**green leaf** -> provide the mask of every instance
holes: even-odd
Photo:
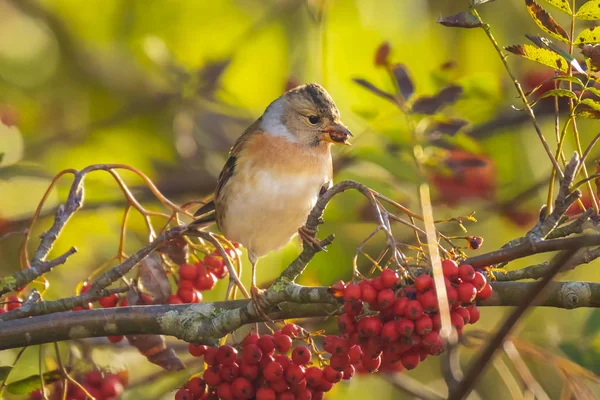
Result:
[[[5,381],[13,367],[11,366],[0,366],[0,382],[1,382]]]
[[[572,11],[569,4],[568,0],[545,0],[546,2],[569,15],[572,15]]]
[[[460,12],[460,13],[444,18],[440,17],[437,22],[443,25],[448,27],[471,28],[477,28],[482,26],[482,24],[478,18],[474,15],[469,12]]]
[[[41,388],[41,382],[40,375],[33,375],[26,378],[22,379],[18,381],[12,382],[6,386],[7,391],[12,394],[27,394],[40,388]],[[43,378],[46,385],[57,381],[63,378],[59,370],[55,370],[53,371],[49,371],[43,374]]]
[[[539,5],[532,0],[525,0],[528,12],[536,23],[542,30],[555,38],[569,44],[569,38],[567,32],[552,18],[548,12]]]
[[[586,110],[576,111],[576,116],[584,118],[600,120],[600,111],[596,111],[587,109]]]
[[[556,97],[566,97],[571,98],[575,100],[577,99],[577,96],[572,92],[566,89],[554,89],[546,92],[538,98],[541,99],[555,96]]]
[[[582,20],[596,20],[600,19],[600,0],[590,0],[585,3],[580,7],[575,15],[576,18]]]
[[[596,111],[600,111],[600,102],[589,98],[581,100],[581,103],[584,104],[592,109]]]
[[[596,335],[600,330],[600,310],[594,308],[590,314],[583,329],[583,337],[591,337]]]
[[[577,37],[574,41],[575,44],[595,44],[600,43],[600,27],[596,26],[581,31]]]
[[[598,369],[600,365],[600,355],[595,348],[586,344],[579,343],[567,342],[559,344],[559,348],[566,354],[569,359],[583,367],[593,371]]]
[[[597,96],[600,97],[600,89],[593,87],[588,87],[584,90],[588,91]]]
[[[547,66],[565,73],[567,73],[568,67],[567,61],[560,55],[548,49],[540,48],[527,44],[515,45],[505,47],[506,50],[512,53]]]

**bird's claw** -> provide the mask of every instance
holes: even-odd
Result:
[[[267,312],[271,306],[266,299],[264,294],[265,290],[262,290],[255,286],[251,286],[251,300],[254,308],[259,316],[268,322],[273,322],[271,318],[266,314],[266,310]]]
[[[316,231],[309,228],[303,225],[298,231],[299,237],[302,239],[303,243],[307,243],[309,245],[314,249],[320,251],[327,252],[326,248],[320,243],[322,243],[319,239],[315,237]]]

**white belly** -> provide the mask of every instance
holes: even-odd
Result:
[[[253,177],[253,181],[239,182],[232,182],[226,190],[227,202],[219,227],[226,237],[243,245],[257,258],[262,256],[287,244],[296,233],[298,229],[304,225],[308,215],[316,203],[321,188],[325,181],[325,177],[321,176],[298,175],[292,174],[281,175],[259,170]]]

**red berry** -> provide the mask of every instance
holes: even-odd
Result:
[[[279,400],[295,400],[295,396],[292,391],[287,390],[279,394],[278,399]]]
[[[401,358],[401,362],[404,367],[408,370],[414,369],[420,362],[420,353],[417,349],[412,349],[402,354]]]
[[[450,286],[448,287],[446,287],[448,302],[450,306],[451,306],[457,303],[458,301],[458,293],[456,289],[454,287]]]
[[[423,292],[432,288],[433,288],[434,284],[433,278],[429,275],[427,274],[423,274],[418,276],[415,280],[414,284],[415,288],[418,292]]]
[[[399,335],[396,328],[396,321],[392,320],[385,323],[382,328],[381,333],[381,337],[384,343],[389,343],[393,342],[398,339]]]
[[[259,335],[255,333],[250,333],[243,339],[242,344],[243,345],[245,346],[249,344],[257,344],[257,343],[259,339]]]
[[[361,319],[358,323],[358,330],[360,335],[364,337],[370,337],[379,335],[381,331],[382,327],[382,323],[380,319],[374,316],[369,316]]]
[[[205,392],[206,388],[206,384],[205,382],[202,378],[198,377],[194,377],[190,379],[189,379],[184,386],[184,388],[188,390],[193,396],[198,398],[202,396]]]
[[[264,355],[265,354],[270,355],[274,353],[275,347],[274,339],[272,335],[263,335],[259,338],[257,343]]]
[[[234,363],[230,365],[222,365],[219,370],[219,373],[223,381],[228,382],[233,382],[233,380],[239,376],[239,366],[236,364],[238,363]]]
[[[436,294],[431,290],[424,292],[419,298],[419,300],[425,312],[433,312],[438,310],[438,302]]]
[[[11,311],[13,310],[21,307],[23,300],[17,296],[13,295],[6,297],[6,303],[7,301],[6,307],[7,311]]]
[[[354,376],[355,372],[355,367],[352,365],[350,365],[346,367],[343,372],[343,378],[344,380],[348,380],[352,378]]]
[[[263,371],[263,375],[267,381],[271,382],[276,381],[280,379],[282,379],[284,371],[280,363],[274,361],[270,361],[266,366]]]
[[[416,300],[410,300],[407,305],[404,316],[412,320],[416,320],[420,318],[423,314],[423,308],[420,302]]]
[[[431,332],[433,328],[433,324],[431,318],[427,315],[423,315],[422,317],[415,321],[415,331],[420,335],[426,335]]]
[[[207,385],[210,386],[215,387],[219,385],[221,383],[222,379],[218,371],[214,369],[214,366],[213,368],[209,368],[205,370],[203,374],[203,378]]]
[[[457,263],[452,260],[443,260],[441,264],[442,264],[442,268],[444,276],[451,280],[456,280],[458,277],[458,272],[459,274]]]
[[[317,389],[320,391],[325,392],[329,392],[333,387],[333,383],[330,382],[325,379],[323,379]]]
[[[191,343],[188,346],[188,350],[191,355],[195,357],[199,357],[204,355],[206,351],[207,347],[206,345],[195,345]]]
[[[309,389],[305,389],[296,393],[296,400],[315,400],[315,398],[313,398],[312,391]]]
[[[280,354],[274,356],[274,361],[278,362],[281,365],[285,372],[288,368],[290,366],[293,364],[291,358],[286,355]]]
[[[178,290],[177,295],[184,303],[194,303],[196,299],[197,301],[196,291],[190,288],[181,288],[181,286]]]
[[[395,300],[395,293],[390,289],[384,289],[377,294],[377,301],[381,309],[384,309],[393,304]],[[383,270],[386,271],[390,271],[388,270]]]
[[[464,264],[458,267],[458,274],[460,279],[465,282],[469,282],[472,281],[475,276],[475,271],[473,267],[468,264]]]
[[[355,345],[351,346],[348,352],[349,360],[350,364],[359,364],[362,359],[363,353],[361,347],[358,345]]]
[[[457,307],[454,311],[462,317],[465,325],[470,322],[470,314],[468,310],[466,308],[462,307]]]
[[[344,293],[344,300],[347,301],[359,301],[361,297],[361,289],[358,285],[354,284],[350,284],[346,286]]]
[[[259,366],[255,364],[253,364],[241,363],[239,371],[239,375],[247,379],[251,380],[251,381],[256,379],[259,375]]]
[[[291,384],[298,384],[303,381],[305,380],[305,372],[303,367],[299,365],[293,364],[291,364],[285,371],[285,379]]]
[[[249,343],[251,344],[244,345],[242,352],[242,358],[245,363],[249,364],[254,365],[259,363],[263,355],[262,351],[257,344]]]
[[[464,322],[463,317],[459,314],[453,311],[452,313],[451,311],[451,324],[460,332],[464,326]]]
[[[324,370],[324,378],[328,381],[332,383],[336,383],[342,380],[343,376],[343,373],[335,369],[330,366],[326,366]]]
[[[286,353],[291,349],[292,345],[292,339],[289,335],[280,334],[274,336],[274,340],[275,348],[278,352],[282,353]]]
[[[305,346],[297,346],[292,352],[292,358],[291,356],[293,363],[294,363],[298,365],[305,365],[309,363],[311,359],[312,354],[309,348]]]
[[[181,279],[178,283],[178,288],[194,289],[194,281],[183,279]]]
[[[301,330],[299,326],[294,324],[287,324],[283,326],[281,330],[282,334],[289,336],[292,338],[297,338],[300,334]]]
[[[261,387],[257,390],[256,395],[256,400],[276,400],[276,394],[274,390],[268,387]]]
[[[253,397],[254,393],[254,388],[251,382],[247,379],[242,377],[237,377],[233,382],[231,386],[233,394],[236,399],[249,399]]]
[[[226,382],[222,382],[222,383],[218,385],[217,390],[216,392],[219,399],[222,400],[233,400],[234,398],[231,384]]]
[[[179,275],[181,279],[186,280],[192,281],[196,279],[198,274],[198,270],[196,266],[197,265],[186,264],[184,264],[179,266]]]
[[[339,371],[343,371],[349,364],[350,366],[350,359],[348,355],[346,354],[335,354],[331,356],[330,361],[330,366],[335,369]]]
[[[394,316],[400,317],[404,315],[405,310],[409,300],[405,297],[401,297],[397,299],[396,299],[392,307],[393,312]]]
[[[344,312],[350,316],[354,316],[358,315],[362,312],[363,308],[362,302],[359,302],[354,301],[350,302],[345,302],[344,305]]]
[[[176,295],[170,295],[167,300],[168,304],[184,304],[180,297]]]
[[[475,287],[477,290],[477,292],[479,292],[485,287],[487,283],[487,279],[486,278],[481,272],[477,271],[472,281],[471,282]]]
[[[478,294],[477,292],[477,299],[485,300],[490,298],[491,297],[493,293],[493,289],[491,285],[489,284],[488,284],[484,286]]]
[[[413,321],[406,318],[401,318],[395,322],[397,331],[400,336],[409,337],[413,332],[415,328],[414,322]]]
[[[314,366],[307,368],[305,372],[305,378],[307,383],[309,387],[317,387],[324,378],[324,374],[322,370],[318,367]]]
[[[225,366],[234,364],[237,359],[237,350],[231,346],[227,345],[219,347],[216,354],[216,358],[217,362]]]
[[[355,331],[356,329],[355,318],[347,314],[346,314],[339,316],[338,323],[338,328],[341,334],[349,334]]]
[[[263,355],[258,365],[261,371],[262,370],[270,363],[270,362],[275,361],[274,357],[270,355],[263,354]]]
[[[203,262],[206,266],[212,269],[218,270],[224,268],[224,261],[222,257],[214,255],[208,255],[204,257]]]
[[[362,362],[362,364],[363,368],[369,372],[373,372],[380,368],[382,359],[381,361],[381,356],[379,356],[375,358],[363,357]]]
[[[123,340],[124,338],[124,336],[123,335],[119,335],[117,336],[107,336],[107,339],[112,343],[117,343]]]
[[[114,307],[118,304],[119,298],[119,296],[115,293],[114,293],[110,295],[99,299],[98,302],[103,308],[110,308]]]
[[[204,360],[205,362],[210,365],[217,365],[218,363],[216,359],[217,349],[213,347],[208,347],[205,349]]]
[[[191,392],[184,388],[182,388],[178,390],[175,395],[175,400],[192,400],[195,398],[194,397]]]
[[[476,288],[472,283],[468,282],[462,282],[457,286],[458,300],[462,303],[468,303],[472,302],[475,298],[477,294]]]
[[[124,389],[123,385],[120,380],[118,376],[112,374],[108,374],[104,379],[101,388],[102,394],[106,397],[118,397],[123,393]]]
[[[367,283],[362,285],[361,290],[361,300],[368,303],[372,303],[376,301],[377,297],[377,290],[371,285]]]
[[[429,349],[436,345],[438,341],[440,341],[439,333],[435,331],[433,331],[425,335],[422,339],[422,346],[427,349]]]
[[[196,281],[195,282],[195,286],[197,290],[204,291],[211,290],[215,285],[217,280],[216,276],[209,272],[205,273],[207,274],[200,275]]]
[[[479,308],[474,305],[469,305],[471,306],[466,307],[470,314],[469,323],[472,324],[477,323],[480,318],[480,312]]]
[[[397,272],[390,269],[386,269],[384,270],[383,270],[380,276],[384,288],[393,288],[397,283],[399,278]]]
[[[282,393],[286,391],[289,387],[287,381],[284,379],[279,379],[268,383],[270,384],[269,385],[274,391],[278,393]]]

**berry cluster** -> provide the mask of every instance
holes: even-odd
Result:
[[[331,364],[341,368],[348,364],[348,360],[357,367],[357,372],[373,372],[377,370],[395,371],[414,368],[429,355],[439,355],[444,351],[444,345],[439,335],[441,324],[438,302],[433,279],[430,275],[424,274],[417,277],[412,285],[400,287],[397,272],[387,268],[376,278],[346,285],[341,281],[332,286],[330,290],[335,295],[344,299],[344,312],[338,319],[339,336],[326,337],[324,349],[332,354]],[[478,322],[480,316],[479,309],[472,303],[477,299],[487,299],[492,295],[492,289],[483,273],[466,264],[459,266],[452,260],[444,260],[442,264],[452,324],[460,335],[465,324]],[[363,355],[362,360],[352,358],[348,350],[358,345]],[[355,364],[351,361],[360,361]]]
[[[315,354],[318,359],[318,363],[312,366],[314,342],[312,337],[296,325],[287,324],[271,335],[258,335],[252,332],[243,340],[238,349],[228,345],[215,348],[190,344],[189,351],[194,356],[203,356],[207,366],[202,377],[193,377],[175,395],[176,400],[195,399],[203,399],[240,400],[244,399],[269,400],[281,399],[288,400],[315,400],[322,399],[325,393],[332,389],[333,385],[343,379],[350,379],[354,374],[354,368],[349,364],[340,369],[328,364],[319,354]],[[296,340],[298,345],[293,347]]]
[[[19,296],[15,295],[12,295],[8,296],[4,299],[0,299],[0,314],[2,314],[17,308],[20,308],[23,302],[23,301]]]
[[[89,398],[85,391],[97,400],[106,400],[119,398],[128,382],[128,375],[127,371],[121,371],[117,374],[111,373],[104,373],[99,370],[92,370],[79,377],[74,377],[85,390],[78,386],[70,382],[67,383],[67,398],[71,400],[83,400]],[[54,400],[58,400],[63,398],[63,383],[60,381],[46,387],[47,392],[45,397],[40,388],[29,395],[30,400],[40,400],[46,398]]]
[[[215,285],[218,279],[223,279],[227,277],[228,273],[224,260],[219,254],[217,249],[210,254],[206,255],[203,259],[194,264],[183,264],[179,266],[179,280],[177,293],[170,296],[168,302],[171,304],[193,303],[202,302],[202,297],[201,292],[211,290]],[[236,257],[232,250],[227,249],[229,258]]]

